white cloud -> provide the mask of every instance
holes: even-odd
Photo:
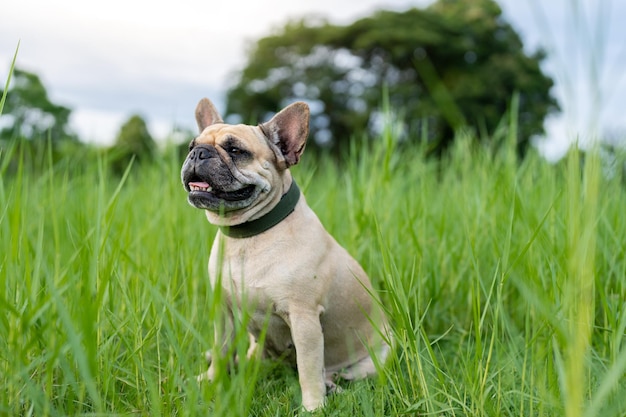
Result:
[[[71,118],[72,126],[82,139],[100,145],[111,145],[117,135],[119,128],[122,124],[127,116],[123,113],[79,108],[72,113]]]

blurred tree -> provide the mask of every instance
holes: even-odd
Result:
[[[70,130],[68,124],[71,110],[66,107],[52,103],[49,98],[46,89],[40,79],[36,74],[15,68],[13,72],[13,76],[11,85],[7,92],[2,118],[6,120],[1,124],[5,127],[0,130],[0,138],[11,140],[22,138],[30,140],[46,139],[50,138],[53,143],[58,141],[67,139],[75,141],[76,137]]]
[[[280,33],[260,39],[250,50],[246,66],[238,75],[235,85],[228,91],[226,115],[230,120],[261,120],[293,100],[309,101],[312,110],[311,131],[313,142],[322,147],[343,148],[353,134],[381,131],[386,122],[400,128],[404,140],[427,139],[434,150],[442,151],[452,142],[454,131],[464,126],[471,126],[480,138],[486,138],[496,130],[515,93],[519,93],[518,145],[522,151],[529,145],[530,136],[543,133],[543,121],[549,113],[560,110],[550,92],[553,81],[541,71],[540,64],[546,55],[540,51],[527,56],[517,33],[502,19],[500,7],[492,0],[439,0],[426,9],[410,9],[404,12],[380,11],[346,26],[337,26],[324,21],[304,20],[287,23]],[[383,90],[387,90],[390,107],[397,113],[386,114],[381,107]]]
[[[115,171],[120,173],[124,171],[133,157],[138,161],[145,161],[153,159],[156,149],[156,144],[149,131],[146,122],[141,116],[135,114],[130,117],[121,127],[113,146],[113,150],[112,165]]]

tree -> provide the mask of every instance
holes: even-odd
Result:
[[[8,91],[2,117],[8,119],[8,123],[3,123],[4,127],[0,132],[0,138],[11,140],[21,138],[32,140],[49,139],[54,143],[64,139],[76,140],[76,136],[70,131],[68,123],[71,112],[69,108],[51,102],[45,87],[39,77],[33,73],[16,68],[14,68],[11,86]]]
[[[455,130],[468,126],[474,129],[479,137],[487,137],[494,132],[506,112],[515,93],[519,93],[519,113],[518,142],[521,149],[528,147],[531,136],[543,133],[543,121],[548,114],[558,110],[558,103],[549,93],[554,82],[541,71],[540,64],[545,56],[541,51],[526,56],[519,35],[503,20],[499,6],[492,0],[440,0],[424,10],[415,8],[402,12],[380,11],[343,27],[323,21],[302,20],[288,23],[279,33],[260,39],[250,51],[247,63],[227,95],[227,117],[260,120],[293,100],[306,100],[312,107],[311,131],[314,145],[341,149],[356,132],[379,130],[383,115],[381,107],[383,90],[387,91],[396,124],[401,123],[407,141],[425,137],[435,149],[443,150],[452,142]]]
[[[113,168],[118,172],[123,172],[134,157],[138,162],[150,160],[154,157],[156,144],[149,131],[145,120],[140,116],[135,114],[130,117],[121,127],[116,139],[113,149],[114,150],[112,164]]]

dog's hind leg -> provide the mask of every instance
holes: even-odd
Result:
[[[342,370],[342,371],[336,374],[336,377],[346,380],[356,380],[374,376],[377,374],[376,366],[372,357],[368,355],[368,356]],[[390,348],[385,342],[379,350],[376,356],[378,363],[384,363],[390,351]]]

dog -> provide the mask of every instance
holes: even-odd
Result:
[[[327,390],[333,391],[338,378],[350,380],[373,376],[376,372],[375,363],[383,363],[389,350],[384,336],[386,321],[381,305],[374,295],[370,281],[363,269],[327,231],[307,204],[288,168],[299,162],[308,137],[310,112],[307,103],[297,102],[284,108],[268,121],[257,126],[225,124],[212,102],[205,98],[198,103],[195,114],[200,133],[191,143],[181,171],[181,177],[190,205],[205,210],[208,221],[219,228],[211,250],[208,266],[211,286],[221,285],[228,319],[233,320],[233,311],[244,306],[250,318],[247,330],[251,336],[250,357],[257,350],[256,341],[266,329],[260,356],[284,360],[297,369],[304,410],[311,411],[323,407]],[[216,370],[215,361],[210,362],[209,369],[197,379],[213,380]],[[233,337],[232,331],[215,337],[225,341],[224,355]]]

